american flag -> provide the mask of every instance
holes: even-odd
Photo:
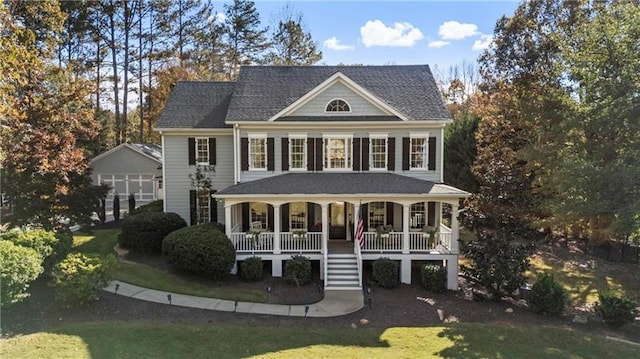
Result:
[[[358,214],[355,233],[355,238],[361,248],[364,244],[364,228],[362,212],[362,205],[360,204],[358,208]]]

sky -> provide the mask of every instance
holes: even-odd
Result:
[[[323,51],[323,59],[320,64],[335,65],[340,63],[373,65],[396,64],[425,64],[442,69],[464,62],[474,62],[491,41],[496,21],[504,15],[511,16],[520,2],[514,0],[491,1],[309,1],[289,1],[294,9],[301,12],[306,28]],[[254,0],[263,23],[273,28],[286,2],[270,0]],[[213,8],[223,12],[222,2],[216,1]]]

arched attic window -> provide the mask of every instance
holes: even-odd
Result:
[[[335,99],[330,101],[327,105],[325,109],[325,112],[351,112],[349,104],[345,101],[341,99]]]

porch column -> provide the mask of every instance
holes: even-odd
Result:
[[[437,229],[439,230],[439,226],[441,222],[442,224],[442,208],[443,210],[442,202],[435,202],[435,224]]]
[[[281,226],[281,217],[280,219],[281,214],[280,209],[281,205],[277,204],[279,205],[273,205],[274,215],[274,245],[273,250],[274,254],[280,254],[281,252],[280,234]]]
[[[451,225],[452,225],[451,230],[452,231],[451,236],[451,252],[457,254],[459,253],[459,242],[458,244],[459,236],[459,224],[458,220],[459,212],[459,205],[457,201],[456,203],[452,204]]]
[[[408,204],[403,204],[403,217],[402,215],[403,223],[403,236],[402,253],[405,254],[409,254],[410,252],[410,238],[409,229],[410,205]]]
[[[225,230],[227,237],[231,238],[232,222],[231,209],[231,205],[226,204],[224,205],[225,215]]]
[[[322,226],[322,253],[328,253],[328,241],[329,221],[329,205],[327,204],[321,204]]]

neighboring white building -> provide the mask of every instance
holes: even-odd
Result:
[[[362,284],[362,261],[388,257],[401,263],[401,282],[411,283],[411,261],[424,260],[442,261],[448,267],[448,288],[458,288],[458,203],[470,193],[443,184],[443,149],[444,127],[452,122],[428,66],[317,66],[309,67],[242,67],[236,82],[180,82],[175,86],[155,129],[162,134],[165,211],[178,213],[188,222],[217,221],[225,224],[227,234],[235,246],[239,262],[255,254],[272,263],[273,276],[282,276],[282,261],[300,253],[320,262],[326,289],[360,289]],[[188,177],[198,165],[214,166],[212,194],[198,198]],[[362,248],[352,243],[359,205],[363,208],[364,244]],[[452,207],[447,227],[443,221],[444,203]],[[384,226],[391,231],[387,234],[378,234],[377,229]],[[255,237],[245,234],[252,230],[260,233]],[[438,231],[431,240],[429,231]]]
[[[129,194],[134,194],[137,206],[159,199],[163,199],[162,182],[162,150],[159,145],[151,144],[124,143],[91,159],[92,175],[93,184],[108,184],[111,189],[107,196],[107,207],[112,208],[113,195],[118,192],[121,202],[121,208],[126,205]]]

